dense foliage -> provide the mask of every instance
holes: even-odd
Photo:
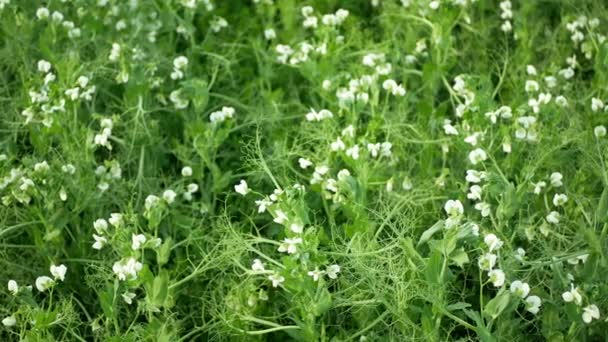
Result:
[[[598,341],[606,339],[608,300],[608,139],[605,126],[608,122],[608,4],[593,0],[119,0],[0,0],[0,274],[5,284],[0,291],[1,341]]]

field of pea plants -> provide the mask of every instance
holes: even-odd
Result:
[[[0,341],[107,341],[111,342],[260,341],[344,342],[349,341],[552,341],[608,341],[608,2],[595,0],[0,0]]]

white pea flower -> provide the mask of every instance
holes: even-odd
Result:
[[[173,203],[177,195],[173,190],[170,189],[163,191],[162,198],[169,204]]]
[[[235,113],[235,109],[233,107],[229,107],[223,106],[222,110],[213,112],[210,114],[210,121],[213,123],[222,122],[229,118],[233,118]]]
[[[527,65],[526,70],[527,74],[533,76],[537,75],[537,71],[535,67],[532,65]]]
[[[107,243],[107,239],[104,237],[99,235],[93,234],[93,237],[95,241],[93,245],[92,244],[92,248],[97,250],[101,250],[106,243]]]
[[[191,200],[192,198],[192,194],[197,192],[199,189],[199,188],[198,184],[194,183],[189,183],[186,188],[186,192],[184,194],[184,198],[188,199],[186,200]]]
[[[258,207],[258,213],[262,213],[266,211],[267,207],[268,207],[274,203],[268,199],[263,199],[261,200],[256,200],[255,203]]]
[[[472,200],[481,200],[482,188],[478,185],[474,184],[476,185],[472,185],[469,189],[469,192],[466,197]]]
[[[391,79],[388,79],[383,82],[383,89],[384,89],[392,94],[392,95],[397,96],[403,96],[407,93],[405,89],[402,85]]]
[[[546,217],[546,221],[549,223],[553,224],[557,224],[560,222],[560,218],[561,216],[558,212],[554,211],[551,211]]]
[[[475,204],[474,208],[480,212],[482,216],[482,217],[486,217],[490,215],[491,211],[491,207],[489,203],[485,202],[480,202],[476,204]]]
[[[445,135],[458,135],[459,133],[455,127],[451,124],[451,120],[445,118],[443,127]]]
[[[293,254],[297,253],[297,245],[302,243],[302,238],[287,238],[283,240],[278,249],[279,252],[286,252],[289,254]]]
[[[518,247],[514,253],[514,258],[519,261],[522,262],[526,254],[526,252],[523,248],[519,247],[519,249]]]
[[[313,164],[310,160],[303,158],[299,158],[298,161],[300,168],[305,169],[306,169],[310,166],[314,165]]]
[[[382,157],[390,157],[392,154],[392,143],[385,141],[380,144],[381,150],[380,148],[380,153]]]
[[[499,269],[495,269],[488,272],[488,276],[491,283],[492,282],[495,287],[502,287],[505,281],[505,275],[503,271]]]
[[[354,146],[350,148],[345,151],[345,154],[355,160],[358,160],[360,155],[360,150],[358,145],[354,145]]]
[[[567,195],[563,194],[555,194],[553,198],[553,204],[556,206],[562,206],[569,201]]]
[[[326,271],[322,271],[317,268],[314,269],[316,270],[310,271],[307,274],[312,277],[315,282],[319,280],[323,275],[325,272]]]
[[[546,187],[546,182],[542,181],[540,181],[536,183],[533,183],[534,187],[534,194],[539,195],[544,187]]]
[[[135,258],[131,257],[130,258],[121,260],[114,263],[113,268],[112,266],[113,271],[117,276],[119,280],[124,281],[128,279],[133,280],[137,278],[137,273],[142,270],[144,264],[138,262]]]
[[[341,270],[340,266],[336,264],[335,264],[327,267],[325,271],[329,278],[332,279],[337,279],[338,275],[338,274]]]
[[[272,40],[276,38],[276,33],[274,29],[273,28],[269,28],[264,30],[264,36],[266,40]]]
[[[47,19],[50,15],[49,9],[45,7],[41,7],[37,9],[36,13],[36,17],[40,20]]]
[[[278,273],[275,273],[271,275],[267,278],[272,282],[272,286],[276,288],[277,287],[285,281],[285,278]]]
[[[60,199],[65,202],[67,199],[67,193],[65,189],[65,188],[62,187],[60,190],[59,195]]]
[[[19,289],[17,282],[14,280],[9,280],[8,283],[8,288],[9,292],[10,292],[14,295],[16,295],[18,293]]]
[[[498,238],[495,234],[487,234],[484,238],[484,242],[488,247],[490,252],[500,249],[503,245],[503,241]]]
[[[112,226],[117,227],[121,226],[123,222],[123,215],[119,213],[111,213],[109,218],[108,221]]]
[[[96,230],[98,234],[102,234],[107,230],[108,226],[108,224],[106,220],[104,219],[97,219],[93,224],[94,229]]]
[[[34,171],[37,172],[43,173],[48,171],[50,168],[47,162],[45,161],[41,161],[43,162],[36,163],[34,166]]]
[[[43,292],[52,287],[55,283],[53,279],[47,276],[41,276],[36,279],[35,284],[35,285],[38,290],[38,291]]]
[[[178,56],[173,60],[173,64],[174,68],[182,70],[182,69],[186,68],[189,62],[187,57],[183,56]]]
[[[563,181],[563,176],[561,173],[557,172],[553,172],[550,176],[550,181],[552,186],[555,187],[561,187],[563,184],[562,179]]]
[[[132,234],[132,243],[131,247],[133,250],[137,250],[141,248],[141,246],[145,243],[147,239],[146,239],[145,235],[141,234],[135,235],[137,234]]]
[[[533,80],[527,80],[525,84],[525,91],[529,93],[530,92],[535,92],[539,91],[539,83]]]
[[[290,226],[290,230],[295,233],[299,234],[303,232],[303,228],[304,228],[302,224],[298,223],[292,223]]]
[[[599,99],[594,97],[593,99],[592,97],[591,108],[593,112],[597,112],[604,109],[604,103],[603,101]]]
[[[562,292],[562,297],[565,302],[573,302],[577,305],[580,306],[582,303],[582,297],[578,290],[578,286],[576,289],[573,284],[570,284],[570,290],[563,293]]]
[[[66,266],[62,264],[58,266],[57,266],[53,264],[53,265],[50,266],[50,272],[56,280],[64,281],[66,272],[67,272],[67,268]]]
[[[160,198],[154,195],[150,195],[146,197],[145,201],[145,205],[144,205],[146,210],[150,210],[156,206],[160,200]]]
[[[49,72],[51,68],[51,63],[45,60],[39,60],[37,64],[37,67],[38,71],[45,74]]]
[[[265,268],[263,263],[258,259],[254,259],[251,267],[252,271],[256,272],[260,272],[265,271]]]
[[[2,324],[7,327],[11,327],[16,325],[16,320],[14,316],[7,316],[9,317],[5,317],[2,321]]]
[[[594,135],[598,138],[605,137],[607,133],[607,130],[605,126],[601,125],[594,127]]]
[[[464,209],[462,203],[458,200],[449,200],[444,204],[444,209],[448,216],[454,217],[455,216],[459,216],[463,214],[464,213]]]
[[[468,183],[479,183],[486,177],[486,173],[483,171],[471,170],[467,170],[466,172],[467,174],[465,178]]]
[[[134,297],[135,299],[136,294],[131,292],[126,292],[122,294],[121,295],[121,296],[126,304],[131,305],[133,302]]]
[[[523,282],[519,280],[516,280],[511,283],[510,288],[510,292],[519,297],[523,299],[527,297],[530,291],[530,288],[528,283]]]
[[[472,164],[475,165],[486,160],[487,159],[487,155],[485,151],[483,149],[477,148],[469,153],[469,159]]]
[[[113,43],[109,57],[110,62],[117,62],[120,57],[121,51],[121,46],[117,43]]]
[[[537,314],[539,312],[541,304],[542,303],[540,297],[533,295],[531,295],[525,299],[525,306],[527,311],[533,314]]]
[[[372,157],[372,158],[376,158],[380,149],[380,143],[373,144],[369,143],[367,144],[367,148],[370,153]]]
[[[412,190],[413,188],[413,184],[410,178],[409,177],[405,177],[403,180],[401,185],[403,190],[408,191]]]
[[[555,102],[558,106],[563,107],[567,107],[568,105],[568,100],[563,96],[561,95],[556,97]]]
[[[594,319],[599,320],[600,316],[600,313],[598,307],[594,304],[593,304],[583,308],[583,312],[582,317],[583,321],[588,324]]]
[[[335,141],[330,144],[330,147],[331,151],[338,151],[345,150],[346,147],[344,143],[339,136]]]
[[[285,212],[279,209],[275,212],[276,217],[274,218],[273,222],[280,224],[282,224],[289,220]]]
[[[492,270],[496,263],[497,257],[495,254],[489,253],[487,253],[480,257],[478,261],[478,265],[481,270],[488,271]]]
[[[69,164],[65,164],[67,165],[63,165],[61,169],[62,171],[63,172],[72,175],[74,174],[76,170],[74,166],[75,165]]]
[[[181,175],[184,177],[188,177],[192,176],[193,172],[192,168],[189,166],[184,166],[181,171]]]
[[[250,192],[250,190],[246,181],[245,180],[241,180],[240,183],[234,186],[235,191],[240,194],[244,196]]]

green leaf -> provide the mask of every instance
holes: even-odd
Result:
[[[167,270],[162,270],[158,276],[154,278],[153,287],[152,303],[157,306],[163,306],[168,295],[169,277]]]
[[[441,277],[442,272],[443,262],[444,258],[442,254],[439,250],[433,250],[429,259],[428,260],[425,271],[425,277],[430,284],[438,285],[442,283],[442,275]]]
[[[113,304],[114,300],[114,293],[113,288],[108,286],[104,291],[99,293],[99,301],[103,312],[107,319],[112,320],[116,318]]]
[[[509,304],[510,296],[509,292],[504,290],[504,288],[499,291],[499,293],[494,298],[487,303],[484,310],[484,314],[492,318],[492,319],[496,319],[503,311],[507,306]]]
[[[446,307],[447,310],[449,311],[453,311],[462,310],[466,308],[471,307],[471,304],[463,302],[456,302],[458,303],[451,304]]]
[[[432,226],[422,233],[422,234],[417,244],[417,246],[419,246],[424,243],[428,241],[435,233],[441,230],[444,226],[444,220],[441,220],[437,222]]]
[[[330,309],[332,305],[332,299],[331,295],[327,289],[324,286],[316,295],[315,302],[313,306],[313,311],[314,315],[318,317],[322,315]]]
[[[464,248],[460,248],[460,249],[456,251],[450,255],[450,260],[452,261],[458,266],[462,268],[465,264],[469,262],[468,254],[465,252]]]
[[[170,237],[166,239],[165,240],[163,244],[162,244],[158,250],[157,259],[159,266],[163,266],[167,263],[170,256],[171,250],[173,243],[172,239]]]

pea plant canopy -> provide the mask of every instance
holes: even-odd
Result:
[[[591,0],[0,0],[0,281],[0,341],[332,341],[605,341],[608,335],[608,2]]]

